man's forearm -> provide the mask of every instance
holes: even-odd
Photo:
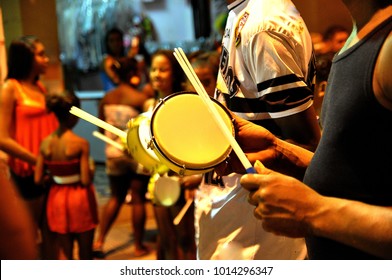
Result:
[[[325,197],[323,205],[320,210],[318,215],[310,219],[310,223],[313,230],[313,234],[319,236],[331,239],[345,244],[382,258],[392,259],[392,207],[385,207],[375,206],[355,201],[336,198]]]
[[[302,180],[305,172],[310,163],[313,156],[313,152],[299,146],[277,138],[276,145],[276,149],[278,157],[276,164],[273,168],[282,173],[292,176],[296,177],[298,179]]]

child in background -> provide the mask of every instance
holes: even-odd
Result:
[[[149,250],[143,243],[145,233],[146,213],[146,198],[147,186],[150,178],[149,174],[139,168],[139,163],[125,152],[120,150],[112,145],[108,144],[105,149],[106,161],[106,170],[109,181],[111,194],[109,199],[103,210],[100,222],[97,238],[94,245],[94,255],[98,258],[106,257],[103,251],[106,237],[118,215],[129,190],[131,194],[132,216],[131,214],[134,240],[134,257],[140,257],[148,254]],[[118,85],[107,93],[101,101],[99,105],[99,118],[121,130],[126,130],[130,119],[137,118],[142,111],[145,101],[150,97],[139,91],[137,87],[140,81],[140,76],[138,72],[138,63],[135,58],[124,57],[117,60],[112,69],[119,79]],[[114,141],[121,142],[118,136],[113,134],[108,131],[101,130],[101,132]]]
[[[211,51],[207,52],[201,51],[191,53],[188,57],[195,72],[206,91],[209,96],[214,97],[215,90],[219,68],[219,62],[220,56],[217,51]],[[186,89],[191,91],[195,91],[189,80],[187,80]]]
[[[40,152],[38,156],[34,179],[37,184],[42,183],[46,178],[45,174],[50,173],[50,184],[46,208],[47,219],[50,230],[56,233],[59,250],[59,259],[73,259],[74,241],[78,242],[79,259],[93,259],[92,248],[95,229],[98,223],[97,212],[97,205],[94,187],[92,183],[93,173],[89,163],[90,149],[88,141],[73,133],[72,129],[77,122],[78,118],[68,112],[72,106],[80,107],[80,101],[74,93],[66,93],[48,95],[46,101],[47,108],[55,114],[59,122],[59,128],[42,141],[40,148]]]
[[[157,223],[158,230],[157,251],[157,259],[162,260],[173,260],[182,259],[191,260],[196,259],[196,246],[194,240],[195,233],[194,229],[193,208],[193,204],[178,225],[173,225],[173,220],[178,214],[185,204],[187,199],[191,198],[192,193],[187,190],[184,186],[179,199],[176,204],[169,207],[154,204],[154,212]],[[181,68],[171,50],[160,49],[152,55],[152,62],[150,70],[150,82],[155,92],[155,98],[147,100],[144,107],[148,110],[153,110],[158,103],[160,99],[168,96],[173,93],[179,92],[184,90],[185,77]],[[188,185],[192,183],[187,181],[182,183],[181,185]]]

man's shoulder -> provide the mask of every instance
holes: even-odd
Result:
[[[294,5],[280,4],[278,7],[277,4],[270,1],[250,1],[247,7],[240,16],[239,20],[237,22],[237,28],[242,24],[244,25],[242,29],[242,34],[246,36],[252,36],[259,33],[266,34],[271,31],[276,36],[284,36],[289,38],[293,36],[293,33],[304,31],[305,23]],[[246,19],[246,24],[243,23]]]

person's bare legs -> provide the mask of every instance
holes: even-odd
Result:
[[[146,206],[145,204],[146,200],[145,196],[146,194],[149,177],[147,176],[137,175],[131,182],[131,192],[132,198],[131,202],[132,208],[132,223],[134,239],[134,245],[135,249],[134,254],[137,258],[138,257],[145,255],[150,251],[143,243],[145,233],[146,213]]]
[[[176,232],[178,237],[178,241],[181,254],[180,257],[181,259],[190,260],[195,260],[196,258],[195,230],[194,225],[194,206],[192,205],[188,210],[181,221],[176,227]],[[175,216],[179,213],[179,209],[177,205],[177,209],[173,207],[172,215]],[[181,208],[184,206],[180,204]]]
[[[104,207],[103,212],[101,217],[101,221],[99,225],[99,230],[97,239],[94,244],[94,250],[97,251],[102,251],[106,237],[111,227],[116,219],[121,208],[123,203],[123,200],[119,201],[121,200],[117,197],[112,196]]]
[[[93,258],[93,242],[95,229],[94,229],[81,233],[75,235],[76,239],[78,243],[79,251],[79,259],[82,260],[92,260]]]
[[[145,205],[141,203],[137,203],[139,204],[133,204],[132,207],[132,221],[134,237],[134,244],[135,248],[134,255],[137,257],[143,256],[149,252],[149,250],[143,243],[144,236],[145,232],[146,212]]]
[[[41,258],[45,260],[54,260],[58,259],[59,254],[58,241],[58,234],[50,230],[46,216],[46,212],[45,212],[42,218],[40,230],[41,230],[41,235],[42,240],[40,245],[41,249]]]
[[[173,218],[168,207],[155,205],[154,207],[154,211],[157,224],[159,238],[159,242],[157,245],[157,259],[161,260],[176,260],[180,259],[181,253],[178,246],[177,237],[175,227],[172,222]]]
[[[72,260],[73,258],[74,239],[71,233],[67,233],[69,234],[56,234],[58,242],[59,253],[58,258],[58,259],[63,260]]]
[[[108,175],[109,179],[111,192],[111,196],[108,201],[103,210],[100,221],[99,227],[98,236],[93,246],[93,251],[103,254],[103,249],[105,240],[108,233],[113,224],[117,217],[122,206],[128,190],[129,182],[128,176],[112,176]]]
[[[25,200],[29,210],[32,216],[36,230],[37,235],[36,238],[38,242],[42,237],[39,236],[40,227],[41,221],[44,209],[44,204],[45,200],[43,195],[36,198]]]

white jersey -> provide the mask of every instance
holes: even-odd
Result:
[[[310,36],[305,24],[292,2],[287,0],[257,1],[235,1],[228,7],[230,11],[222,42],[222,54],[217,84],[217,98],[240,117],[253,121],[288,116],[305,110],[312,104],[312,85],[314,77],[314,67],[313,50]]]
[[[312,105],[312,87],[314,75],[314,64],[311,39],[306,26],[292,2],[288,0],[238,0],[228,6],[229,13],[222,44],[222,53],[217,85],[216,98],[224,104],[233,112],[241,117],[256,122],[288,116],[304,111]],[[198,259],[224,259],[228,258],[257,259],[303,259],[306,254],[305,240],[277,236],[266,232],[262,227],[261,222],[253,216],[254,207],[247,202],[248,192],[239,185],[240,174],[220,177],[208,172],[196,195],[195,204],[195,214],[196,240],[198,247]],[[227,244],[233,244],[232,249],[227,249]]]

